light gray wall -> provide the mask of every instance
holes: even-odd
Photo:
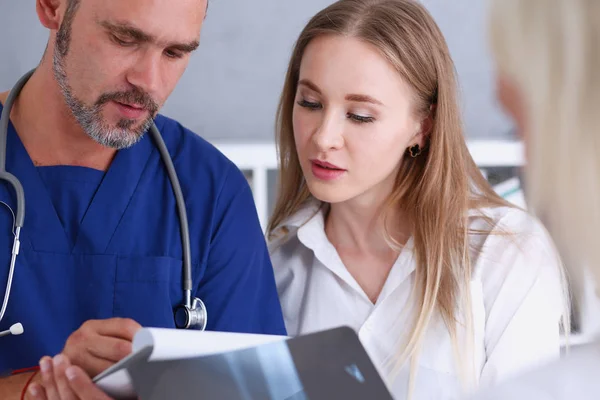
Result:
[[[292,45],[303,26],[316,11],[330,4],[332,0],[211,0],[208,17],[203,30],[200,49],[192,58],[188,69],[162,112],[177,119],[211,141],[272,141],[275,109]],[[511,125],[495,103],[493,90],[492,71],[485,41],[485,0],[422,0],[434,16],[445,34],[457,66],[462,92],[462,100],[468,137],[513,138],[510,133]],[[46,44],[47,33],[37,19],[34,0],[0,0],[0,90],[7,90],[21,74],[37,64]]]

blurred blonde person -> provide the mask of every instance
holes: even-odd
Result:
[[[600,225],[600,50],[600,2],[596,0],[494,0],[490,14],[492,46],[498,70],[498,96],[508,113],[513,117],[526,145],[528,158],[527,175],[529,204],[547,226],[573,275],[581,278],[583,268],[587,268],[595,278],[596,287],[600,287],[600,243],[598,229]],[[564,359],[532,372],[478,397],[482,399],[590,400],[600,398],[600,343],[596,342],[575,348]]]
[[[559,322],[564,308],[561,266],[547,233],[531,216],[498,198],[481,174],[470,155],[464,139],[458,102],[454,65],[443,36],[430,14],[419,3],[406,0],[340,0],[318,13],[302,31],[294,49],[285,81],[277,119],[277,141],[280,158],[280,181],[278,199],[268,228],[269,246],[288,332],[293,336],[343,325],[354,328],[396,398],[453,399],[476,386],[492,384],[559,355]]]

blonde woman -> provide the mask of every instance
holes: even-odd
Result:
[[[495,0],[491,12],[491,26],[492,46],[498,68],[498,92],[500,101],[516,122],[527,146],[528,161],[527,174],[529,204],[547,225],[561,252],[576,276],[581,276],[583,267],[588,267],[595,279],[596,287],[600,289],[600,244],[598,230],[600,222],[600,102],[600,4],[597,0]],[[481,399],[591,400],[600,398],[600,343],[596,341],[590,344],[574,348],[565,359],[533,372],[482,395]]]
[[[407,0],[340,0],[315,15],[302,32],[293,51],[278,111],[277,140],[280,157],[280,182],[278,200],[267,233],[287,330],[292,336],[344,325],[354,328],[396,398],[452,399],[473,387],[492,384],[559,355],[559,322],[564,309],[560,263],[546,232],[529,215],[505,202],[494,193],[473,162],[464,140],[453,64],[445,40],[431,16],[420,4]]]

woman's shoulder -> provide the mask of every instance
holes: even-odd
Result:
[[[514,207],[496,207],[477,210],[471,213],[469,226],[470,232],[472,257],[476,274],[495,274],[501,271],[508,273],[517,269],[522,275],[528,272],[534,277],[548,267],[556,272],[561,269],[561,261],[552,239],[542,223],[535,216],[524,210]]]
[[[322,248],[326,239],[324,228],[324,219],[322,205],[315,201],[309,201],[299,209],[280,223],[267,237],[267,245],[272,265],[278,281],[291,274],[296,275],[305,273],[311,259],[310,252],[317,252]]]
[[[294,213],[285,219],[268,234],[266,239],[269,252],[271,256],[287,249],[296,247],[302,244],[298,237],[302,230],[311,229],[319,229],[319,226],[312,225],[319,225],[319,219],[321,212],[321,204],[315,201],[309,201],[303,205]]]
[[[517,207],[503,206],[497,207],[489,207],[472,210],[469,213],[469,229],[472,235],[476,237],[483,236],[485,240],[496,239],[501,242],[518,240],[522,243],[524,241],[535,241],[545,243],[551,242],[550,237],[543,224],[533,215],[525,210]]]
[[[488,229],[491,223],[493,229],[477,238],[472,258],[472,286],[475,304],[485,325],[486,352],[501,354],[513,340],[526,346],[521,351],[519,368],[527,368],[549,358],[558,356],[560,347],[559,334],[561,318],[568,318],[568,299],[561,260],[550,237],[539,220],[527,212],[517,208],[503,207],[483,211],[478,218],[486,221],[473,221],[475,227]],[[488,372],[498,368],[501,373],[495,378],[488,374],[487,379],[495,380],[505,373],[513,373],[511,363],[502,356],[497,356],[495,361],[489,361]]]
[[[311,203],[305,205],[287,218],[273,230],[273,234],[267,238],[267,245],[282,306],[285,312],[296,300],[302,296],[303,288],[309,278],[309,271],[313,261],[312,253],[322,247],[324,234],[322,209],[316,204]]]

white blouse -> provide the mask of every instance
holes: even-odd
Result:
[[[471,354],[470,364],[475,366],[474,377],[476,386],[495,384],[508,377],[556,358],[560,353],[559,323],[564,307],[558,256],[548,235],[539,223],[523,211],[507,207],[481,211],[514,235],[473,235],[470,242],[478,251],[472,255],[473,273],[471,284],[473,336],[458,328],[459,339],[471,338],[471,351],[460,350],[462,357]],[[268,243],[288,334],[294,336],[346,325],[354,329],[395,398],[402,399],[408,394],[409,363],[396,375],[391,375],[393,364],[389,363],[410,331],[415,309],[410,293],[414,282],[415,262],[411,238],[394,263],[377,301],[373,304],[342,262],[336,250],[325,235],[323,213],[315,203],[299,211],[282,224],[288,228],[289,234]],[[461,390],[465,368],[457,364],[449,332],[439,315],[434,315],[426,333],[418,361],[413,399],[426,400],[459,399],[466,393]],[[470,228],[486,230],[486,225],[476,212],[471,212]]]

